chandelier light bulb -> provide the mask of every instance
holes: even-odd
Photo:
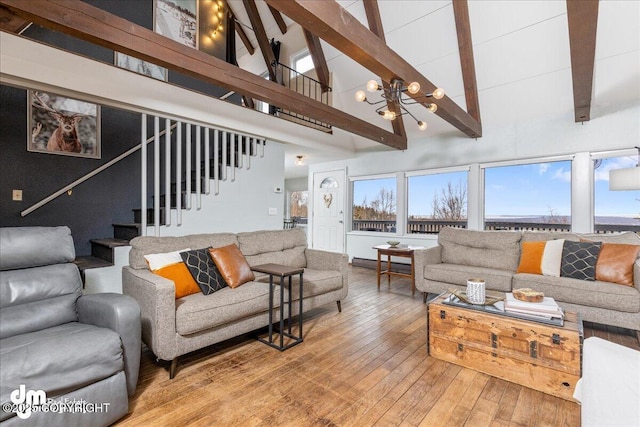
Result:
[[[445,92],[442,88],[438,88],[433,91],[432,96],[436,99],[441,99],[444,97],[445,93]]]
[[[393,120],[396,118],[396,113],[392,111],[388,110],[386,110],[385,112],[384,110],[383,117],[384,119],[392,121]]]
[[[378,83],[374,80],[370,80],[367,84],[367,90],[370,92],[374,92],[378,90],[379,88],[379,87]]]
[[[427,129],[427,123],[422,121],[418,121],[418,126],[419,130],[423,131]]]
[[[436,104],[434,104],[432,103],[428,105],[427,108],[430,112],[434,113],[436,112],[438,108]]]
[[[412,94],[417,94],[420,90],[420,84],[417,82],[411,82],[407,88],[408,92]]]
[[[356,92],[355,97],[356,101],[358,102],[362,102],[366,100],[366,95],[364,91],[360,90],[361,91]]]

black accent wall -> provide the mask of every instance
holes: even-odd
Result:
[[[101,106],[101,159],[92,159],[62,155],[27,152],[27,89],[0,85],[0,226],[41,226],[66,225],[71,228],[75,243],[77,255],[87,255],[91,252],[90,239],[113,237],[112,223],[133,223],[132,209],[140,207],[140,152],[136,153],[74,188],[71,194],[64,194],[23,218],[20,213],[35,203],[140,143],[140,114]],[[114,64],[114,51],[47,29],[33,25],[22,35],[105,63]],[[152,30],[153,20],[153,0],[84,0],[88,3]],[[169,84],[174,84],[209,95],[218,96],[227,93],[224,89],[169,71]],[[12,192],[15,188],[23,191],[23,201],[12,201]],[[222,59],[226,57],[225,43],[221,41],[222,50],[218,52],[208,52]],[[236,95],[227,100],[236,103],[240,102],[240,97]]]

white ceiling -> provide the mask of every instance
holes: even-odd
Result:
[[[557,0],[545,1],[468,0],[481,118],[485,134],[495,127],[518,121],[564,116],[573,121],[573,100],[566,2]],[[378,0],[387,43],[434,84],[445,89],[449,97],[466,110],[454,18],[451,1]],[[640,102],[640,2],[634,0],[622,1],[602,0],[599,7],[591,119],[615,110],[623,105]],[[354,101],[354,93],[376,76],[333,47],[323,42],[324,53],[332,76],[333,106],[391,131],[391,125],[374,113],[374,107]],[[299,26],[285,16],[288,34],[281,34],[264,1],[258,0],[257,4],[268,35],[283,42],[281,61],[286,63],[289,55],[306,47]],[[425,132],[419,131],[410,117],[404,116],[409,141],[460,132],[418,104],[409,110],[430,125]],[[330,152],[292,146],[287,148],[286,177],[305,176],[306,168],[294,167],[295,154],[307,154],[307,164],[336,159]],[[251,57],[237,36],[238,59],[241,67],[260,74],[266,69],[253,32],[248,28],[247,32],[257,50]],[[384,150],[389,149],[366,139],[335,130],[355,151]],[[339,4],[367,27],[367,23],[362,0],[341,0]],[[241,23],[250,25],[241,0],[228,0]]]

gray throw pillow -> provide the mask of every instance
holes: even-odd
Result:
[[[203,249],[193,250],[182,252],[180,254],[189,271],[204,295],[209,295],[227,286],[227,284],[221,275],[209,254],[207,247]]]

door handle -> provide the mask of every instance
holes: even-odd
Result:
[[[341,220],[337,221],[341,224],[343,224],[343,221]]]

